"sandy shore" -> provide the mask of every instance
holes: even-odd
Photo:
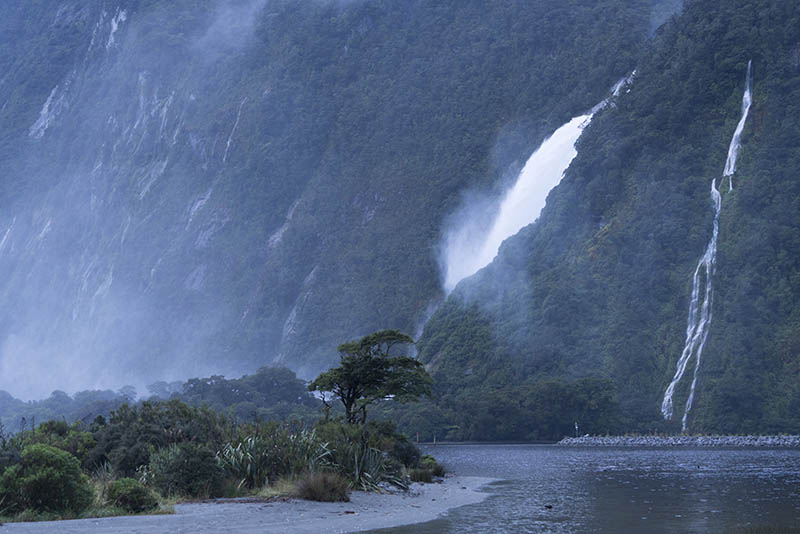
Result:
[[[298,500],[275,502],[215,502],[177,505],[175,515],[120,517],[49,522],[6,524],[0,527],[0,533],[104,534],[111,533],[171,534],[176,533],[209,534],[216,533],[259,534],[286,533],[346,533],[405,525],[433,520],[453,508],[482,501],[488,494],[478,490],[492,479],[473,477],[447,477],[443,483],[425,484],[413,484],[409,492],[391,495],[357,492],[352,492],[350,503],[320,503]]]

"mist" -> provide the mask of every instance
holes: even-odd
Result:
[[[45,23],[60,39],[77,43],[67,60],[44,58],[56,62],[49,73],[50,84],[20,98],[13,88],[25,84],[31,73],[19,66],[7,73],[0,88],[5,132],[13,132],[11,119],[23,125],[13,158],[6,156],[1,166],[8,176],[0,210],[0,304],[3,308],[0,332],[0,388],[24,399],[43,398],[54,390],[104,389],[132,385],[140,391],[155,380],[173,380],[218,373],[241,374],[256,367],[255,361],[219,358],[230,346],[217,340],[240,315],[221,289],[240,273],[226,269],[223,250],[236,214],[216,192],[233,176],[230,167],[242,159],[237,149],[247,112],[246,95],[230,94],[220,101],[224,80],[209,84],[208,74],[222,62],[234,65],[251,44],[265,0],[231,1],[196,6],[191,12],[190,30],[179,44],[159,31],[164,24],[179,24],[172,13],[188,13],[176,2],[146,12],[131,2],[88,7],[79,2],[66,2]],[[210,111],[218,117],[218,127],[199,124]],[[18,53],[35,52],[36,42],[21,41]]]

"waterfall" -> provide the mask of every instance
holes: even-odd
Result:
[[[222,160],[223,164],[226,162],[228,154],[234,135],[239,123],[241,115],[242,108],[247,100],[246,96],[240,103],[234,124],[228,138]]]
[[[712,278],[715,268],[716,251],[719,225],[719,216],[721,209],[721,197],[716,185],[716,178],[711,184],[711,196],[715,212],[711,239],[694,272],[687,327],[685,346],[677,364],[677,368],[674,378],[666,390],[662,404],[662,413],[665,419],[670,419],[673,414],[673,391],[682,378],[692,355],[696,354],[695,370],[690,392],[683,418],[683,430],[686,430],[686,417],[692,405],[701,355],[707,338],[712,315],[711,305],[712,295]],[[702,304],[700,300],[700,290],[701,274],[704,274],[705,289],[703,293]]]
[[[589,113],[575,117],[559,128],[530,156],[512,188],[503,196],[498,213],[488,231],[475,240],[466,235],[449,236],[445,252],[445,266],[444,287],[447,294],[463,279],[473,274],[490,263],[496,255],[502,242],[536,219],[545,203],[546,196],[553,187],[559,183],[566,169],[577,154],[575,144],[593,116]]]
[[[735,172],[736,168],[736,161],[741,143],[741,136],[749,111],[752,102],[751,81],[751,65],[752,61],[748,61],[745,90],[742,100],[742,106],[741,117],[735,131],[729,147],[728,154],[724,170],[722,175],[729,177],[729,191],[733,189],[732,182],[732,176]]]
[[[673,396],[675,388],[684,376],[687,366],[693,355],[695,356],[695,366],[689,394],[682,418],[682,432],[688,429],[688,415],[693,405],[701,358],[704,347],[708,337],[708,333],[712,318],[713,284],[719,228],[719,219],[722,202],[716,179],[711,182],[711,198],[714,209],[712,236],[694,272],[687,324],[685,346],[677,363],[675,375],[665,391],[661,409],[663,417],[668,421],[673,415]],[[727,159],[722,177],[729,177],[730,189],[732,189],[732,175],[735,171],[742,133],[752,100],[751,89],[751,61],[748,65],[742,108],[742,115],[730,143]],[[704,284],[701,301],[701,274]]]
[[[446,234],[443,250],[443,285],[446,293],[450,293],[459,282],[492,262],[498,252],[502,242],[536,220],[545,204],[546,198],[551,189],[557,185],[577,153],[575,145],[595,114],[609,104],[611,98],[618,96],[623,88],[632,82],[636,71],[619,80],[611,89],[611,95],[585,113],[575,117],[560,127],[536,149],[526,162],[515,183],[503,196],[496,216],[487,228],[474,228],[475,209],[469,210],[464,218],[467,223]]]

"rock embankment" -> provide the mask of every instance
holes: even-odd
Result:
[[[690,436],[686,435],[674,436],[661,436],[643,435],[641,436],[587,436],[571,438],[565,438],[558,442],[558,445],[576,447],[698,447],[713,448],[717,447],[742,448],[800,448],[800,435],[752,436]]]

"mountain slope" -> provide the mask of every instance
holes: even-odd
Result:
[[[554,125],[597,101],[608,86],[633,67],[651,24],[651,6],[640,0],[587,2],[375,1],[371,2],[226,0],[196,2],[143,0],[45,2],[16,0],[5,7],[0,42],[0,273],[0,387],[22,396],[41,395],[57,387],[68,390],[215,374],[240,374],[276,360],[310,376],[332,363],[336,344],[382,327],[414,331],[431,302],[441,297],[434,253],[441,223],[467,188],[495,189]]]
[[[463,282],[427,325],[419,350],[436,377],[445,405],[455,406],[510,384],[518,389],[507,394],[510,404],[523,389],[550,379],[573,380],[587,376],[610,380],[616,390],[618,430],[679,430],[694,365],[675,393],[676,418],[664,423],[659,407],[684,345],[693,273],[711,236],[713,212],[708,190],[712,180],[722,178],[728,145],[739,118],[748,60],[752,59],[754,103],[746,126],[733,190],[721,186],[722,206],[710,332],[698,372],[697,397],[688,418],[690,430],[724,432],[800,432],[797,321],[800,261],[796,182],[800,116],[796,112],[800,79],[800,7],[790,3],[756,0],[729,2],[686,2],[683,14],[659,31],[639,65],[632,87],[596,118],[579,141],[577,155],[561,184],[552,191],[539,221],[505,242],[493,264]],[[520,439],[520,428],[505,436]]]

